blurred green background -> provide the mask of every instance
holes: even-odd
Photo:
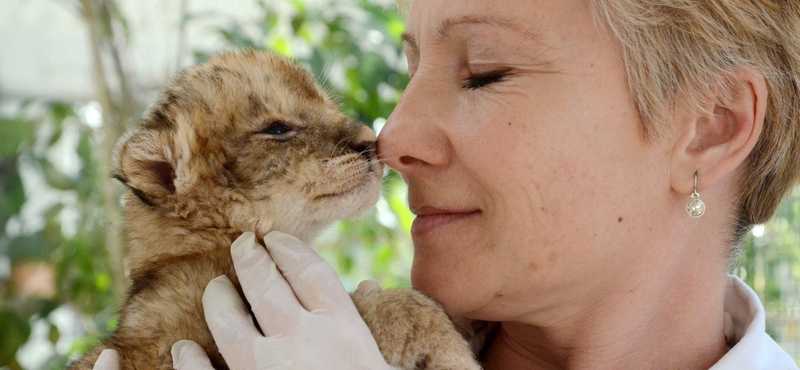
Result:
[[[11,44],[0,53],[25,68],[14,69],[14,63],[0,63],[0,282],[0,369],[56,369],[93,346],[115,326],[115,313],[124,290],[122,217],[120,205],[121,186],[108,175],[110,152],[117,137],[130,128],[155,97],[159,86],[178,69],[204,61],[211,53],[228,48],[245,47],[267,49],[294,57],[307,66],[339,101],[347,114],[380,130],[409,80],[399,38],[405,21],[392,8],[391,0],[241,0],[222,3],[207,0],[149,1],[95,0],[3,0],[6,14],[0,15],[0,44]],[[338,223],[318,240],[318,250],[340,273],[350,290],[362,279],[374,278],[387,287],[407,286],[412,252],[409,230],[412,217],[406,206],[404,185],[393,171],[385,179],[383,196],[377,208],[363,219]],[[800,190],[793,191],[771,223],[754,228],[739,265],[732,270],[756,290],[767,308],[768,332],[797,359],[800,354]],[[58,23],[83,39],[79,47],[41,47],[39,54],[55,60],[44,68],[25,29]],[[79,74],[50,69],[69,67],[74,59],[86,64]],[[47,77],[54,73],[75,78],[65,82]],[[38,79],[26,84],[26,72]]]

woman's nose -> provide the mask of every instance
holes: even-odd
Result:
[[[430,84],[425,84],[422,76],[418,73],[405,90],[398,104],[378,136],[378,156],[389,166],[406,175],[423,168],[448,165],[450,159],[450,144],[445,130],[447,122],[447,97]]]

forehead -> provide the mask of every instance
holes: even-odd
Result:
[[[591,22],[587,25],[575,21],[582,20],[583,16],[590,13],[589,0],[495,0],[491,1],[477,0],[415,0],[411,6],[408,20],[407,35],[417,41],[430,37],[435,40],[450,36],[451,31],[464,27],[482,27],[504,31],[509,38],[518,38],[536,42],[555,41],[560,29],[588,26],[594,26]]]
[[[335,110],[336,106],[307,71],[287,58],[263,52],[241,51],[217,55],[205,63],[188,69],[175,79],[167,90],[162,101],[165,109],[176,109],[192,116],[191,122],[197,129],[224,130],[239,127],[249,130],[268,121],[281,120],[288,121],[308,121],[310,117],[326,111]]]
[[[216,56],[204,64],[188,71],[185,77],[187,86],[202,93],[206,99],[239,97],[243,94],[253,95],[271,100],[299,98],[305,101],[326,103],[328,99],[309,73],[298,65],[283,57],[266,53],[250,51],[231,52]],[[215,95],[206,96],[211,93]]]

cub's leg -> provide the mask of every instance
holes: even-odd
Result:
[[[408,289],[392,289],[390,290],[366,292],[357,291],[350,295],[359,312],[371,331],[386,361],[391,365],[398,366],[405,370],[423,369],[434,370],[481,370],[480,366],[475,359],[468,342],[458,331],[452,322],[437,303],[418,292]]]

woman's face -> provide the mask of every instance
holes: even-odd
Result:
[[[652,253],[644,253],[649,238],[659,237],[660,220],[682,210],[669,209],[668,146],[644,141],[638,116],[629,93],[621,57],[611,34],[592,15],[587,0],[415,0],[409,15],[405,48],[412,80],[379,137],[379,152],[389,165],[401,172],[409,188],[409,206],[418,216],[412,229],[415,251],[412,273],[412,285],[443,303],[449,312],[479,319],[508,320],[561,304],[566,300],[591,298],[625,279],[627,270],[644,268]]]

